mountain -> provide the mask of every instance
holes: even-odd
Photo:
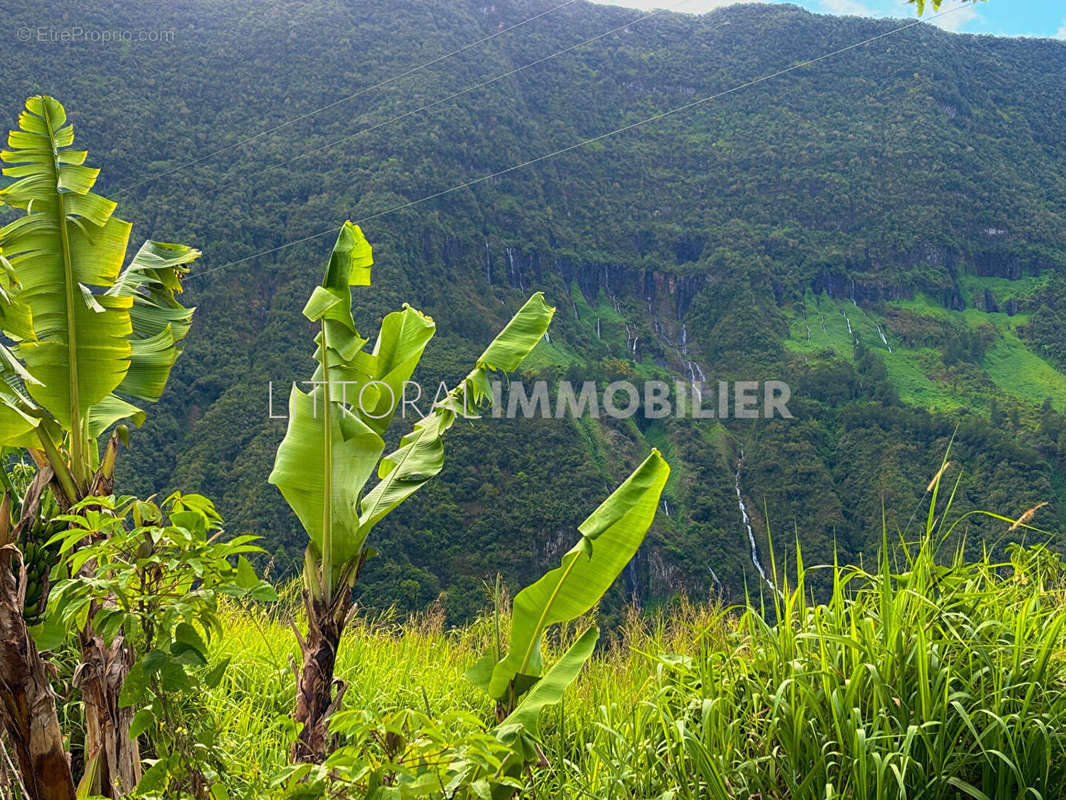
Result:
[[[381,527],[363,587],[365,605],[413,609],[440,598],[451,619],[462,620],[486,605],[482,585],[499,571],[512,586],[529,579],[573,544],[575,526],[652,445],[666,454],[674,469],[653,533],[610,601],[661,602],[678,590],[736,598],[761,586],[753,561],[780,566],[798,538],[807,564],[868,559],[882,543],[882,512],[890,536],[904,532],[950,443],[957,509],[988,509],[1014,516],[1046,500],[1033,524],[1054,530],[1066,514],[1066,43],[964,36],[899,21],[816,16],[790,5],[740,5],[697,16],[535,0],[199,0],[40,4],[9,0],[0,67],[3,118],[13,123],[25,97],[43,91],[63,101],[101,177],[99,187],[135,225],[134,237],[179,241],[204,250],[186,292],[198,309],[195,328],[165,396],[121,458],[120,491],[204,491],[217,501],[231,531],[263,534],[277,574],[292,570],[305,537],[266,475],[286,423],[269,415],[270,382],[277,412],[290,382],[310,374],[312,330],[300,314],[343,219],[359,220],[375,248],[374,286],[355,291],[356,320],[371,335],[383,314],[407,301],[436,318],[439,331],[417,376],[429,388],[461,378],[486,341],[532,291],[542,289],[558,310],[550,335],[528,363],[527,380],[684,379],[786,381],[793,419],[487,419],[454,432],[441,478]],[[952,535],[973,550],[1019,539],[1006,525],[974,515]],[[669,115],[572,149],[578,143],[680,107]],[[757,79],[830,53],[831,57],[765,80]]]

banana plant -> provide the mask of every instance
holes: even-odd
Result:
[[[352,589],[370,552],[366,542],[373,527],[441,470],[444,462],[443,437],[458,418],[475,419],[491,399],[490,373],[514,371],[544,335],[554,312],[540,292],[533,295],[477,360],[473,370],[401,439],[397,449],[386,456],[384,437],[403,398],[404,390],[436,328],[432,319],[408,306],[385,317],[372,350],[365,349],[370,341],[359,334],[351,313],[351,286],[369,286],[373,251],[359,227],[347,221],[340,231],[323,280],[310,297],[302,313],[318,326],[314,358],[316,367],[307,392],[295,384],[290,393],[287,431],[278,449],[269,482],[277,486],[310,537],[304,560],[304,600],[308,621],[306,637],[293,625],[303,657],[294,718],[300,729],[289,756],[296,762],[321,762],[328,752],[327,727],[329,717],[339,705],[346,686],[333,675],[341,635],[353,612]]]
[[[652,523],[670,468],[656,449],[578,528],[580,539],[561,559],[562,564],[516,594],[513,605],[509,646],[504,654],[499,642],[466,673],[467,678],[495,699],[503,731],[518,726],[535,735],[540,709],[557,702],[594,649],[599,630],[591,625],[550,669],[545,672],[541,645],[546,630],[552,625],[572,621],[592,609],[636,553]]]
[[[97,441],[103,432],[122,419],[143,422],[144,412],[127,399],[158,400],[190,326],[193,309],[183,307],[174,296],[181,291],[180,278],[200,252],[182,245],[147,241],[123,270],[131,224],[113,215],[116,203],[92,192],[99,170],[85,165],[87,152],[73,149],[74,131],[61,104],[49,96],[30,97],[1,156],[4,176],[16,179],[0,192],[0,204],[25,212],[0,230],[0,327],[13,345],[0,351],[0,445],[39,449],[53,471],[63,499],[72,504],[89,494],[101,462]]]
[[[133,400],[157,401],[190,327],[193,310],[178,303],[181,279],[200,252],[180,244],[146,242],[123,269],[132,224],[114,216],[116,204],[92,191],[100,170],[85,165],[87,153],[73,148],[74,131],[60,102],[44,95],[29,98],[1,154],[4,176],[14,180],[0,191],[0,204],[22,213],[0,229],[0,424],[0,446],[26,449],[39,469],[23,500],[19,520],[0,519],[10,542],[35,521],[42,494],[49,489],[62,509],[90,496],[111,493],[117,446],[125,431],[122,419],[141,424],[145,414]],[[132,788],[140,760],[113,751],[135,745],[121,729],[110,742],[88,741],[88,751],[108,751],[102,762],[135,764],[128,775],[105,776],[107,795]],[[26,634],[9,614],[0,635],[5,642],[19,643]],[[111,664],[89,664],[81,673],[87,681],[116,671]],[[33,642],[0,655],[14,671],[30,665],[13,663]],[[110,721],[108,709],[86,708],[86,712]],[[17,555],[9,543],[0,560],[12,561]],[[99,440],[110,428],[112,432],[101,455]],[[16,717],[8,713],[4,722],[16,726]]]

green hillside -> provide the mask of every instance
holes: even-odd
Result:
[[[956,504],[1016,514],[1048,499],[1034,525],[1066,520],[1066,143],[1066,43],[953,35],[922,25],[600,142],[380,216],[392,209],[893,29],[896,22],[814,16],[793,6],[736,5],[699,17],[666,13],[637,22],[636,11],[578,3],[378,89],[376,84],[550,7],[548,0],[328,0],[59,4],[12,0],[4,6],[11,26],[91,26],[174,31],[171,42],[0,42],[1,113],[13,121],[25,97],[42,91],[66,100],[82,145],[102,170],[99,188],[143,234],[196,246],[205,254],[185,284],[197,320],[163,399],[118,467],[122,491],[201,490],[217,501],[230,530],[263,534],[273,556],[272,575],[290,574],[306,538],[267,475],[285,423],[268,415],[269,383],[277,412],[290,383],[309,375],[308,330],[299,313],[343,219],[358,220],[375,248],[375,286],[355,292],[356,322],[372,334],[384,313],[408,302],[435,318],[440,330],[416,376],[428,387],[460,379],[482,344],[535,289],[559,309],[549,335],[525,365],[531,380],[669,379],[784,380],[792,387],[792,420],[493,420],[454,431],[441,477],[380,527],[381,551],[360,583],[365,607],[417,610],[439,599],[451,623],[471,619],[485,607],[483,583],[501,569],[508,586],[528,581],[560,556],[584,512],[657,445],[674,469],[649,540],[608,599],[616,622],[627,599],[652,607],[680,588],[700,597],[720,586],[734,600],[757,581],[736,495],[736,472],[764,562],[772,539],[786,553],[797,536],[810,563],[866,559],[880,546],[882,507],[891,530],[902,529],[950,439],[963,472]],[[975,553],[985,533],[998,552],[1008,543],[999,529],[975,522],[965,532]],[[526,69],[528,64],[629,22],[629,27]]]

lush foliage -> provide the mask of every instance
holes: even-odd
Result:
[[[1066,790],[1063,756],[1066,749],[1064,565],[1045,547],[1013,548],[1008,559],[964,562],[924,541],[873,568],[825,567],[835,588],[826,605],[812,604],[801,572],[775,606],[780,622],[768,625],[763,610],[677,602],[650,618],[633,611],[557,712],[545,714],[540,740],[548,767],[526,776],[527,790],[539,797],[672,798],[790,797],[801,798],[997,798],[1033,794],[1052,798]],[[499,765],[501,757],[486,722],[492,705],[458,678],[465,665],[495,634],[491,616],[463,629],[443,631],[439,611],[398,624],[387,619],[356,624],[347,638],[339,675],[361,675],[364,686],[336,722],[346,746],[337,753],[342,775],[363,779],[376,769],[416,780],[425,796],[449,797],[440,787],[467,765]],[[242,777],[233,794],[258,797],[270,793],[272,766],[285,753],[285,733],[271,715],[284,712],[292,692],[283,674],[285,654],[270,643],[284,632],[272,619],[233,613],[219,647],[234,664],[210,700],[226,723],[221,738]],[[573,640],[572,633],[551,644],[552,653],[562,653]]]
[[[73,150],[74,130],[62,105],[50,96],[30,97],[0,157],[6,164],[3,175],[14,180],[0,191],[0,204],[25,213],[0,229],[0,326],[13,347],[3,346],[0,388],[0,444],[6,447],[27,447],[42,450],[69,505],[92,491],[93,472],[101,465],[96,439],[121,419],[132,418],[141,424],[145,414],[120,395],[158,401],[178,355],[193,313],[176,302],[181,277],[200,252],[182,245],[147,242],[123,270],[130,224],[114,216],[115,203],[91,191],[100,171],[84,165],[88,152]]]
[[[108,648],[117,641],[138,654],[123,682],[118,700],[120,707],[133,707],[130,736],[145,736],[151,744],[151,766],[137,787],[140,795],[168,797],[179,793],[200,798],[211,784],[225,779],[227,768],[214,741],[219,723],[202,702],[205,691],[217,687],[228,664],[225,659],[209,663],[209,644],[224,633],[218,610],[221,599],[271,601],[277,599],[271,585],[258,579],[245,555],[262,551],[248,534],[223,540],[222,521],[210,501],[200,496],[174,494],[159,505],[130,497],[90,498],[57,519],[68,526],[47,544],[58,544],[62,557],[56,571],[73,576],[57,582],[49,599],[49,614],[37,641],[48,650],[61,646],[67,633],[83,633],[89,620]],[[91,563],[91,573],[81,569]],[[86,771],[95,769],[90,759]]]
[[[4,456],[34,464],[32,480],[3,479],[4,496],[0,509],[0,678],[6,690],[0,714],[4,738],[14,745],[24,792],[30,800],[73,800],[74,778],[59,724],[48,669],[29,629],[47,609],[54,556],[48,535],[69,522],[54,515],[54,510],[67,511],[88,497],[111,493],[119,444],[129,442],[124,418],[141,424],[146,414],[125,398],[158,401],[180,352],[194,312],[177,302],[181,278],[199,252],[183,245],[147,242],[123,270],[131,225],[113,215],[116,203],[92,192],[100,170],[86,166],[87,151],[73,150],[74,130],[61,103],[40,93],[29,98],[0,156],[8,182],[0,190],[0,203],[17,213],[0,231],[0,403],[0,441]],[[113,628],[108,644],[94,627],[101,602],[86,601],[77,624],[82,659],[78,672],[85,716],[85,791],[118,797],[140,781],[141,763],[120,694],[133,650]],[[95,562],[83,559],[75,570],[91,570]],[[101,454],[98,439],[110,431],[105,448]]]
[[[689,377],[691,360],[708,378],[787,379],[794,389],[794,423],[487,421],[450,432],[449,480],[428,486],[376,528],[380,558],[369,561],[356,591],[363,607],[414,610],[440,599],[454,623],[478,614],[482,581],[500,570],[512,591],[536,578],[570,546],[563,536],[655,446],[673,465],[666,504],[637,560],[607,600],[615,616],[634,592],[647,607],[677,584],[702,597],[719,580],[734,601],[754,577],[734,490],[736,463],[744,450],[741,486],[760,544],[766,540],[765,510],[783,532],[798,529],[811,560],[869,558],[877,550],[881,496],[902,528],[956,423],[963,422],[958,454],[968,467],[958,502],[1016,512],[1048,498],[1044,524],[1066,514],[1063,448],[1042,432],[1044,399],[1063,413],[1061,297],[1048,279],[1062,271],[1064,52],[1062,42],[958,37],[925,25],[625,134],[361,225],[378,250],[376,289],[355,294],[355,318],[371,323],[410,301],[443,330],[414,376],[429,388],[460,381],[492,333],[536,289],[558,310],[549,342],[539,345],[526,367],[547,378],[608,379],[621,365],[634,376]],[[291,381],[307,377],[308,330],[294,325],[336,232],[212,272],[206,271],[452,186],[898,27],[899,22],[820,17],[780,4],[727,7],[701,17],[662,14],[449,101],[449,95],[636,19],[640,12],[580,2],[374,92],[363,89],[546,9],[534,0],[423,2],[306,0],[293,7],[250,2],[52,4],[12,0],[5,7],[12,25],[175,31],[173,41],[86,45],[0,42],[7,119],[23,96],[45,89],[80,100],[79,137],[94,144],[108,194],[158,238],[189,242],[211,255],[203,275],[185,283],[200,316],[161,405],[118,468],[129,492],[200,491],[213,497],[233,529],[261,532],[278,568],[296,575],[307,538],[267,476],[287,422],[269,419],[267,382],[274,381],[273,414],[282,416]],[[997,330],[978,361],[941,358],[952,341],[989,323]],[[253,134],[358,91],[353,100],[244,143]],[[532,559],[508,546],[519,535],[534,541]],[[854,337],[871,355],[855,360]],[[437,102],[397,123],[395,116]]]
[[[304,598],[308,619],[307,639],[297,634],[303,655],[294,718],[301,731],[293,760],[321,762],[329,751],[326,724],[347,688],[334,680],[333,667],[344,629],[354,611],[351,592],[368,558],[375,553],[366,543],[370,530],[434,477],[444,466],[443,436],[458,419],[474,420],[491,401],[490,374],[515,371],[545,334],[554,312],[539,292],[531,297],[476,361],[475,367],[457,387],[434,401],[433,407],[401,440],[396,450],[386,456],[384,437],[405,397],[411,377],[436,329],[432,320],[409,306],[385,317],[372,352],[363,350],[369,341],[358,334],[351,309],[351,286],[369,286],[373,250],[358,227],[347,221],[339,234],[324,277],[304,306],[304,316],[319,325],[315,354],[316,368],[307,393],[294,384],[290,396],[288,429],[278,449],[270,479],[299,518],[309,538],[304,560]],[[650,513],[632,532],[638,542],[642,540],[654,514],[655,491]],[[592,599],[595,603],[617,575],[617,569]],[[367,484],[375,474],[378,481],[368,489]]]

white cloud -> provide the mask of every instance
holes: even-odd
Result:
[[[855,16],[872,17],[877,15],[876,10],[856,0],[821,0],[821,5],[829,12],[834,14]]]
[[[949,31],[958,31],[974,20],[981,18],[975,4],[969,0],[954,0],[954,2],[945,2],[936,13],[943,15],[936,18],[930,17],[930,23]]]
[[[1066,40],[1066,20],[1064,20],[1061,26],[1055,35],[1055,38],[1059,39]]]

